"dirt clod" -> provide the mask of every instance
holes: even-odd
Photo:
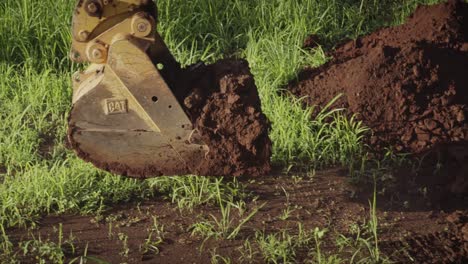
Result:
[[[235,176],[248,175],[253,176],[266,175],[270,170],[271,142],[268,136],[270,125],[268,120],[261,110],[260,100],[253,77],[250,72],[247,62],[243,60],[223,60],[211,65],[199,65],[195,74],[186,71],[191,89],[187,97],[183,100],[193,122],[200,133],[203,141],[209,146],[210,150],[207,157],[197,170],[195,174],[204,175],[230,175]]]

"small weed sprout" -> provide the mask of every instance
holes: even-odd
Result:
[[[284,221],[290,218],[292,211],[293,213],[296,209],[295,208],[291,208],[290,200],[290,196],[289,194],[283,186],[281,186],[281,188],[283,191],[285,195],[286,199],[286,204],[285,202],[286,207],[282,212],[280,216],[278,216],[279,219]]]
[[[1,222],[0,224],[0,232],[1,230],[0,239],[0,259],[12,258],[13,250],[13,244],[10,240],[4,228],[4,226]]]
[[[222,238],[230,240],[231,239],[235,239],[241,230],[244,225],[262,208],[263,208],[266,203],[254,208],[247,216],[237,221],[231,216],[231,205],[228,203],[220,208],[221,213],[221,217],[219,218],[211,214],[211,221],[203,221],[196,223],[191,226],[192,235],[199,235],[205,238],[205,241],[212,237],[218,239]]]
[[[151,187],[157,189],[159,192],[167,194],[172,203],[176,203],[180,209],[187,209],[191,210],[198,205],[207,204],[213,205],[223,201],[228,201],[233,202],[241,200],[247,196],[242,185],[235,179],[231,182],[227,182],[222,178],[218,178],[194,176],[187,177],[162,177],[149,180]],[[221,200],[217,197],[223,196]]]
[[[204,221],[193,224],[191,228],[192,230],[192,235],[198,234],[205,238],[205,241],[211,237],[215,237],[216,239],[223,238],[228,239],[233,239],[237,236],[241,229],[260,209],[264,207],[265,203],[258,207],[255,207],[250,214],[243,218],[237,221],[235,221],[231,214],[232,202],[223,200],[219,184],[218,186],[217,184],[215,192],[219,207],[220,207],[221,217],[219,218],[211,214],[211,221]]]
[[[22,250],[23,257],[34,257],[35,260],[40,263],[64,263],[65,255],[61,248],[56,243],[48,241],[43,241],[40,236],[36,239],[31,240],[27,241],[20,242],[20,247]]]
[[[211,264],[231,264],[232,262],[230,258],[226,257],[224,257],[216,253],[216,249],[215,249],[211,251]]]
[[[249,239],[248,239],[244,241],[243,245],[237,248],[237,249],[240,254],[239,260],[241,263],[245,263],[245,262],[249,263],[253,263],[257,256],[257,255],[261,253],[255,248],[252,245]]]
[[[22,252],[22,256],[27,259],[34,258],[37,263],[64,263],[66,256],[71,256],[75,254],[74,238],[72,234],[70,233],[69,239],[63,240],[63,233],[62,224],[60,224],[58,230],[58,243],[53,242],[49,240],[43,240],[40,235],[37,238],[32,234],[29,235],[33,238],[27,241],[23,241],[19,243],[19,247]]]
[[[303,179],[303,177],[297,175],[293,175],[292,178],[295,185],[296,185],[302,181]]]
[[[130,249],[128,245],[128,235],[127,235],[123,233],[118,233],[118,238],[122,243],[122,248],[119,254],[124,257],[128,257],[130,250]]]
[[[276,234],[272,234],[266,235],[258,231],[255,236],[255,240],[259,247],[260,251],[263,256],[264,260],[268,263],[293,263],[295,255],[294,244],[294,238],[285,231],[280,232],[282,233]]]
[[[369,221],[361,225],[353,224],[355,225],[350,226],[350,230],[354,237],[350,237],[340,234],[337,238],[336,244],[340,247],[340,252],[346,251],[351,253],[350,263],[391,263],[388,257],[381,254],[379,247],[378,224],[378,220],[376,207],[377,201],[377,183],[374,179],[374,189],[372,201],[369,201],[370,208]]]
[[[295,209],[288,205],[285,209],[284,208],[281,214],[278,218],[283,221],[284,221],[290,218],[292,213],[296,210],[297,209]]]
[[[294,235],[290,234],[286,229],[278,233],[268,234],[261,232],[257,231],[255,235],[255,242],[259,249],[260,253],[263,257],[264,260],[268,263],[295,263],[295,259],[297,251],[302,248],[308,246],[313,239],[312,233],[310,231],[306,231],[300,222],[298,225],[298,234]]]
[[[325,235],[327,231],[326,229],[320,229],[316,227],[314,230],[314,235],[313,233],[315,244],[315,255],[314,255],[316,263],[323,263],[324,256],[322,254],[321,250],[321,246],[322,240]]]
[[[164,241],[165,233],[164,229],[164,225],[160,225],[158,222],[157,217],[153,216],[153,223],[152,227],[148,230],[149,232],[148,237],[147,237],[142,245],[140,245],[140,252],[145,255],[150,253],[155,255],[159,254],[160,250],[159,247]]]
[[[112,239],[114,235],[113,230],[113,221],[109,221],[108,224],[108,239]]]
[[[232,202],[228,202],[232,207],[237,209],[238,211],[238,215],[239,217],[243,217],[244,213],[246,212],[247,208],[246,202],[243,200],[238,200],[240,201]]]

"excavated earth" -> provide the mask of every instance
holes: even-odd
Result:
[[[468,108],[468,4],[457,1],[431,6],[420,6],[403,25],[384,29],[340,46],[330,55],[334,58],[321,68],[306,69],[300,74],[297,82],[290,84],[290,91],[299,97],[307,96],[305,103],[312,105],[324,106],[339,94],[344,94],[333,106],[346,108],[350,114],[354,114],[372,129],[372,135],[369,139],[369,143],[374,150],[382,150],[386,147],[392,147],[398,151],[418,153],[428,150],[441,143],[456,142],[468,140],[468,124],[467,120]]]
[[[371,129],[366,141],[372,156],[381,157],[389,148],[400,153],[409,153],[410,160],[417,161],[397,168],[392,172],[393,185],[386,192],[400,195],[400,201],[410,201],[409,196],[422,192],[427,199],[424,206],[467,210],[468,204],[468,3],[461,1],[450,1],[436,5],[418,7],[403,25],[386,28],[338,46],[330,55],[332,59],[326,64],[318,68],[306,68],[299,75],[298,79],[289,84],[289,89],[296,97],[305,97],[304,104],[324,108],[331,100],[341,95],[331,108],[344,108],[349,116],[355,116]],[[453,224],[441,232],[409,235],[407,239],[385,243],[385,252],[390,253],[405,247],[416,263],[466,263],[468,257],[467,214],[455,215],[448,220]],[[305,47],[313,47],[318,40],[314,35],[306,39]]]
[[[300,73],[298,80],[289,85],[290,91],[298,97],[306,97],[304,101],[307,105],[317,105],[322,108],[338,95],[343,94],[332,107],[347,109],[348,115],[354,115],[372,130],[367,139],[370,151],[378,156],[384,154],[387,147],[402,153],[411,153],[413,158],[419,159],[418,172],[414,174],[414,167],[399,168],[398,175],[401,188],[411,189],[416,182],[416,188],[426,189],[435,204],[452,202],[452,198],[457,198],[459,203],[467,204],[468,184],[468,39],[468,3],[457,1],[450,1],[436,5],[418,7],[403,25],[383,29],[340,46],[331,54],[333,58],[330,62],[320,68],[306,69]]]

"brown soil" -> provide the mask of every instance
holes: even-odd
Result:
[[[433,233],[423,235],[419,234],[410,233],[407,238],[397,241],[391,241],[384,244],[385,251],[389,252],[393,249],[397,253],[395,258],[403,262],[410,256],[419,263],[465,263],[468,259],[468,215],[459,210],[445,217],[448,224],[445,230]],[[403,251],[400,249],[406,249]]]
[[[344,94],[334,106],[347,108],[350,114],[354,114],[373,130],[369,143],[374,150],[381,150],[390,146],[399,151],[417,153],[427,150],[440,143],[468,140],[468,79],[466,75],[468,71],[468,4],[460,1],[450,1],[446,3],[430,6],[421,6],[408,19],[404,25],[384,29],[340,46],[331,54],[334,58],[327,64],[317,69],[305,69],[299,76],[299,80],[290,85],[291,92],[299,97],[308,96],[304,101],[309,105],[324,106],[339,94]]]
[[[349,115],[355,115],[372,131],[366,139],[370,151],[379,158],[389,147],[397,152],[412,153],[417,162],[397,169],[396,175],[399,191],[406,190],[410,192],[420,189],[428,193],[434,206],[449,204],[459,208],[466,208],[468,189],[468,123],[467,117],[468,111],[468,4],[460,1],[450,1],[442,4],[430,6],[420,6],[407,20],[403,25],[383,29],[369,35],[339,46],[331,55],[333,59],[324,66],[313,69],[306,69],[299,74],[298,80],[290,84],[290,92],[299,97],[308,96],[304,101],[307,105],[317,105],[323,107],[339,94],[343,94],[332,107],[347,109]]]
[[[40,221],[38,229],[30,231],[17,229],[6,231],[12,236],[15,243],[31,239],[31,234],[44,241],[48,239],[57,242],[59,226],[62,223],[64,240],[73,235],[76,253],[67,255],[69,260],[81,255],[87,246],[88,255],[113,263],[211,263],[212,252],[231,259],[232,263],[240,263],[241,252],[248,253],[246,249],[239,249],[247,238],[251,241],[253,251],[257,251],[250,263],[266,263],[254,241],[256,230],[264,231],[268,234],[276,233],[286,230],[292,235],[297,234],[299,222],[307,230],[312,230],[316,227],[329,229],[321,247],[324,254],[337,254],[339,250],[335,241],[338,233],[350,238],[356,235],[351,227],[358,225],[364,226],[369,219],[369,196],[358,192],[349,184],[343,170],[322,171],[313,176],[298,174],[292,175],[278,175],[259,179],[254,182],[244,182],[247,191],[258,199],[246,199],[246,210],[244,217],[257,207],[266,202],[265,206],[244,226],[238,236],[234,240],[210,239],[203,243],[204,238],[191,235],[191,225],[204,220],[212,220],[210,214],[220,218],[219,207],[206,205],[197,207],[193,211],[177,209],[175,205],[164,199],[164,194],[153,200],[137,204],[122,205],[106,213],[100,218],[73,215],[57,216],[50,216]],[[397,263],[467,263],[468,259],[468,211],[449,211],[418,208],[411,206],[418,204],[415,200],[425,198],[420,195],[411,198],[409,206],[379,197],[377,201],[378,208],[380,251]],[[161,252],[142,254],[140,247],[148,237],[153,221],[153,217],[157,217],[159,225],[164,227],[165,235],[163,241],[158,247]],[[306,255],[310,249],[315,253],[314,242],[298,250],[294,262],[301,263],[312,260]],[[350,248],[338,254],[344,260],[349,259],[354,251]],[[236,209],[230,212],[235,224],[240,220]],[[128,256],[124,255],[125,249],[123,240],[124,236],[128,237]],[[280,217],[288,207],[291,211],[289,217],[285,219]],[[18,258],[24,253],[18,247]],[[33,255],[26,255],[24,263],[28,263],[27,259]],[[364,238],[368,238],[368,234],[360,234]]]
[[[200,132],[202,139],[208,146],[210,150],[206,158],[196,171],[197,175],[224,176],[240,176],[245,175],[254,176],[267,175],[270,170],[271,142],[268,135],[270,127],[269,121],[262,112],[260,100],[253,76],[250,72],[248,64],[245,60],[223,60],[209,66],[199,65],[186,71],[190,85],[190,90],[188,94],[183,100],[196,129]]]

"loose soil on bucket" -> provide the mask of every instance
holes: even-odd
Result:
[[[200,133],[203,141],[209,146],[210,150],[206,158],[196,171],[197,175],[222,176],[256,176],[267,175],[270,170],[271,142],[268,135],[270,127],[269,121],[262,112],[260,100],[253,76],[250,72],[248,64],[245,60],[223,60],[209,66],[199,65],[185,71],[190,81],[190,89],[188,95],[183,99],[184,105],[189,113],[193,123]]]
[[[268,174],[270,170],[271,142],[269,138],[270,123],[261,110],[261,103],[255,83],[247,62],[243,60],[231,60],[225,59],[210,65],[198,64],[183,70],[176,68],[165,71],[166,79],[190,118],[199,135],[197,139],[208,146],[209,151],[200,164],[195,164],[192,170],[182,164],[176,168],[172,164],[167,168],[149,158],[144,167],[134,167],[130,164],[117,163],[104,160],[99,160],[81,149],[79,142],[74,141],[74,135],[79,132],[70,122],[69,135],[70,145],[82,159],[93,163],[97,167],[118,174],[140,178],[144,178],[164,175],[183,175],[190,174],[210,176],[258,176]],[[159,158],[155,156],[155,161]]]

